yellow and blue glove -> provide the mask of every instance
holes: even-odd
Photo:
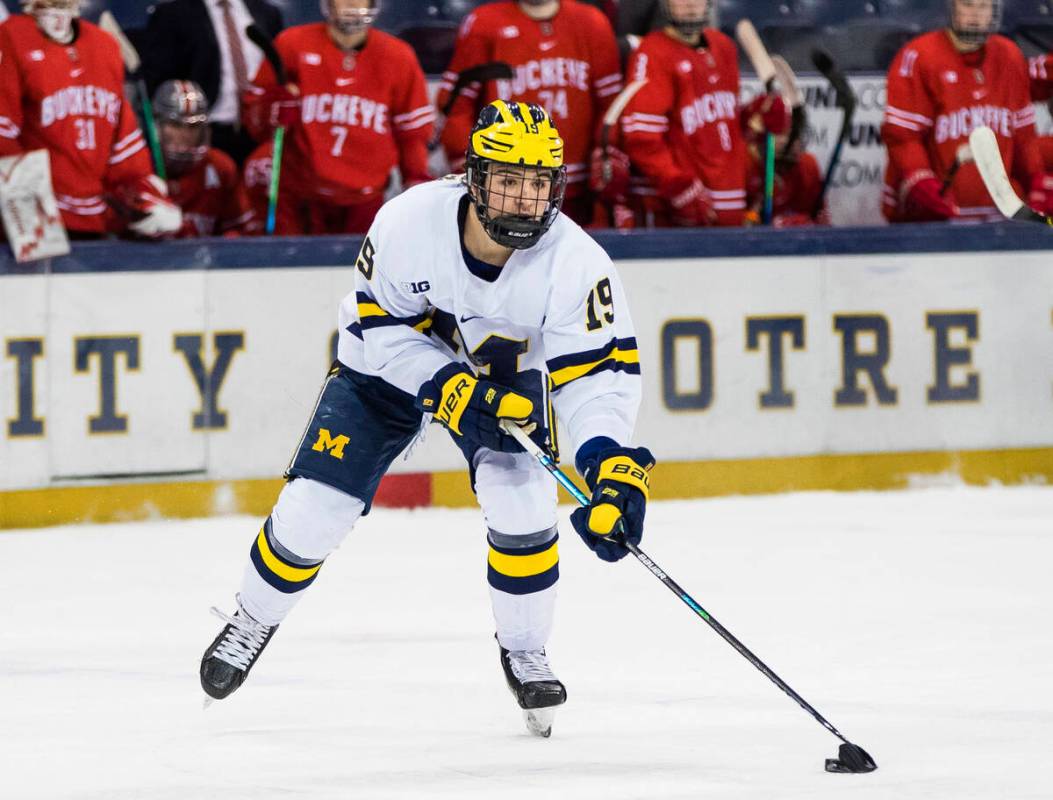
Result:
[[[613,440],[608,440],[611,445],[584,459],[579,458],[579,469],[592,492],[589,505],[575,510],[571,516],[572,525],[588,547],[603,560],[613,562],[622,559],[630,551],[613,535],[623,530],[625,540],[638,545],[642,539],[644,519],[649,492],[650,471],[656,462],[648,448],[626,448],[616,446]]]
[[[416,400],[416,407],[426,413],[430,413],[455,436],[495,451],[506,452],[522,452],[523,448],[513,438],[502,431],[499,426],[501,420],[508,419],[522,425],[528,423],[535,406],[530,399],[491,382],[477,379],[463,364],[451,363],[441,369],[420,388]]]

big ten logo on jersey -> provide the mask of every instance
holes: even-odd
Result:
[[[553,118],[569,119],[568,89],[587,93],[589,89],[589,62],[578,59],[554,57],[534,60],[514,66],[514,78],[497,80],[496,89],[499,97],[506,100],[518,98],[528,92],[535,92],[540,103]]]
[[[697,97],[690,103],[680,108],[681,123],[685,133],[690,136],[705,125],[731,120],[737,120],[737,98],[732,92],[724,91],[717,91]]]
[[[420,294],[430,290],[430,282],[425,280],[426,281],[404,282],[400,284],[404,291],[413,294]]]
[[[342,155],[349,127],[357,127],[373,131],[378,134],[388,134],[388,105],[356,95],[323,93],[304,95],[302,102],[302,119],[304,124],[329,124],[333,125],[330,131],[334,138],[331,154],[336,157]]]

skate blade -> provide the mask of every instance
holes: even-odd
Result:
[[[534,735],[544,738],[550,738],[552,726],[555,717],[556,707],[546,707],[548,708],[530,709],[524,710],[524,718],[528,731]]]

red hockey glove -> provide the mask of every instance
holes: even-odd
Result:
[[[662,194],[668,201],[671,207],[673,225],[691,227],[709,225],[716,221],[716,214],[711,204],[708,189],[697,179],[684,179],[673,181],[663,188]]]
[[[1030,184],[1030,190],[1028,194],[1028,205],[1035,210],[1046,216],[1053,216],[1053,175],[1042,173],[1032,177]]]
[[[143,238],[158,239],[179,232],[183,225],[183,217],[180,207],[167,199],[167,190],[161,179],[154,174],[119,185],[107,198],[110,207],[123,221],[123,226],[132,233]]]
[[[630,173],[630,162],[626,153],[609,144],[605,149],[598,147],[593,149],[591,156],[589,188],[600,200],[612,203],[624,202],[628,192]]]
[[[775,135],[780,135],[789,131],[791,123],[791,115],[790,110],[781,96],[777,94],[764,94],[757,96],[743,108],[740,116],[741,126],[745,134],[758,136],[768,133]]]
[[[278,127],[293,128],[301,122],[301,101],[297,87],[275,86],[265,90],[254,98],[248,112],[252,118],[246,122],[253,130],[270,130]]]
[[[904,203],[904,213],[909,221],[924,222],[945,221],[958,216],[957,206],[950,200],[941,194],[942,184],[933,176],[929,175],[907,180],[908,189]]]

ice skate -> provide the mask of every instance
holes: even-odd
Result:
[[[565,702],[567,697],[565,688],[553,673],[544,650],[512,651],[500,648],[501,663],[509,687],[523,711],[527,728],[531,733],[546,738],[550,736],[556,708]]]
[[[205,701],[205,709],[211,704],[212,700],[225,698],[242,685],[254,663],[273,635],[278,626],[268,626],[258,623],[245,612],[240,604],[231,617],[213,607],[210,611],[227,623],[203,655],[200,668],[200,680],[203,689],[208,696]]]

